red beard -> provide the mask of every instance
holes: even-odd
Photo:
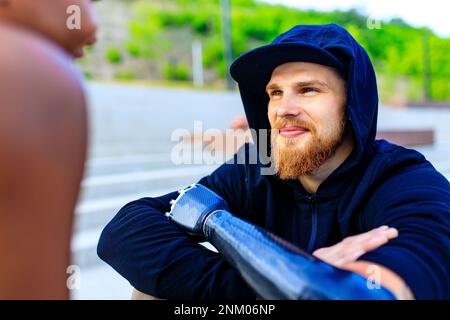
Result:
[[[311,174],[324,164],[326,160],[333,156],[336,151],[343,141],[346,127],[346,118],[344,114],[339,122],[328,131],[332,133],[318,135],[316,127],[310,123],[296,119],[284,119],[277,121],[273,127],[271,134],[271,158],[275,165],[275,173],[282,179],[298,179],[302,176]],[[292,125],[302,127],[309,131],[300,136],[291,138],[287,138],[279,135],[279,129],[287,125]]]

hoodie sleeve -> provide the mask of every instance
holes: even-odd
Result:
[[[399,232],[399,236],[383,246],[362,256],[360,260],[370,261],[385,266],[400,276],[411,289],[416,299],[450,299],[450,189],[448,181],[430,165],[425,165],[417,169],[413,169],[393,177],[379,187],[369,202],[363,215],[363,229],[369,230],[382,225],[387,225],[397,228]]]
[[[169,201],[177,197],[177,191],[157,198],[144,198],[130,203],[123,207],[102,231],[97,250],[99,257],[110,265],[121,275],[128,280],[133,287],[145,293],[164,299],[255,299],[256,296],[237,271],[229,265],[221,255],[206,249],[168,220],[163,214],[171,209]],[[210,175],[200,180],[200,183],[216,192],[226,200],[233,209],[244,206],[239,201],[242,197],[243,192],[239,189],[244,179],[234,165],[225,165],[220,167]]]

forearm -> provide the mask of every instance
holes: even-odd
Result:
[[[108,225],[102,234],[98,247],[99,256],[130,282],[136,289],[159,298],[170,299],[231,299],[235,298],[252,299],[254,295],[237,271],[231,268],[225,260],[219,255],[202,247],[169,221],[162,213],[167,210],[169,201],[178,194],[173,194],[155,199],[142,199],[126,205]]]
[[[366,281],[351,269],[336,268],[312,256],[261,228],[244,221],[223,210],[219,210],[212,213],[205,221],[204,228],[207,238],[227,259],[242,275],[260,296],[266,299],[366,299],[393,299],[392,293],[383,288],[383,283],[374,290],[368,286]]]
[[[237,269],[250,286],[263,298],[270,299],[394,299],[393,294],[381,286],[379,290],[369,290],[365,279],[356,273],[334,267],[320,260],[258,226],[254,225],[235,216],[229,212],[229,208],[222,198],[211,190],[201,185],[193,185],[184,190],[173,204],[169,216],[170,220],[189,233],[203,235],[211,242],[233,267]]]

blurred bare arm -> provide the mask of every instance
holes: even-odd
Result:
[[[0,102],[0,299],[66,299],[69,295],[66,283],[66,270],[70,263],[70,244],[73,214],[76,203],[85,160],[87,134],[86,105],[78,74],[73,68],[71,59],[57,48],[34,35],[15,29],[0,24]]]

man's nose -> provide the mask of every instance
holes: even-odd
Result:
[[[301,111],[301,107],[300,107],[299,103],[292,94],[285,94],[282,99],[281,98],[280,104],[277,110],[277,116],[280,117],[295,117],[299,115]]]

